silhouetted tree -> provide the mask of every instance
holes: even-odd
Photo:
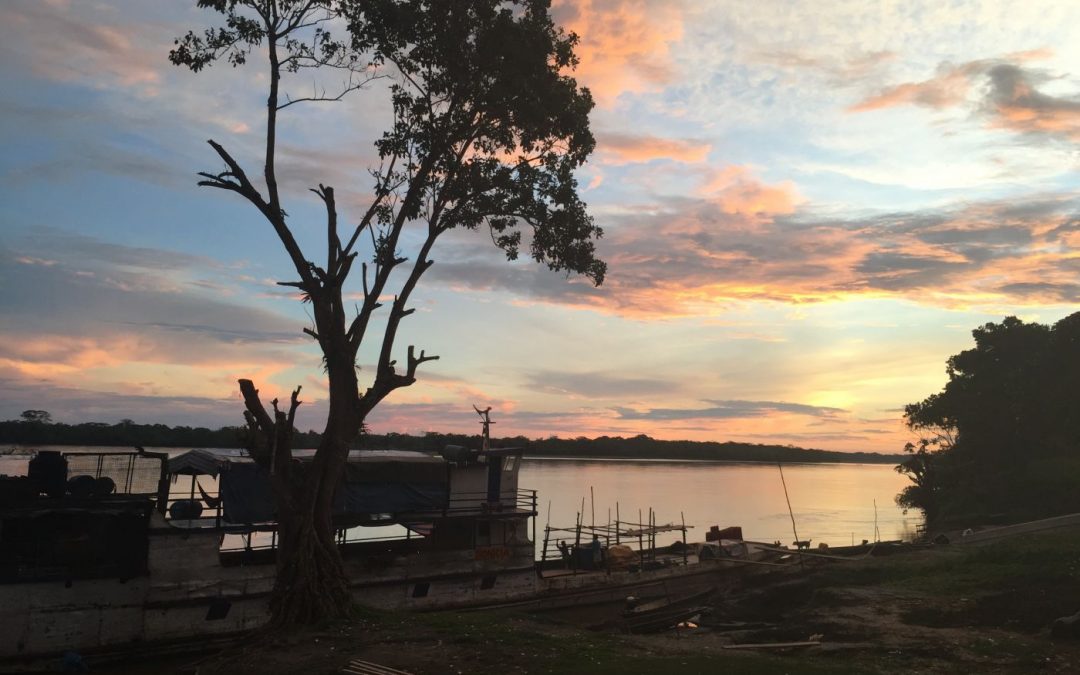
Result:
[[[44,410],[31,409],[23,411],[20,416],[22,420],[27,423],[40,424],[51,424],[52,422],[51,414]]]
[[[399,322],[414,311],[408,305],[412,292],[433,262],[431,253],[438,237],[455,228],[488,228],[492,241],[514,260],[522,244],[521,227],[528,227],[530,256],[554,269],[583,274],[601,284],[606,266],[594,256],[593,240],[601,235],[579,198],[574,173],[595,146],[587,119],[592,97],[565,73],[576,64],[573,48],[577,39],[554,26],[548,13],[549,0],[198,0],[197,4],[223,15],[224,26],[178,39],[170,60],[198,71],[220,59],[240,66],[256,51],[267,58],[268,88],[263,188],[256,186],[238,160],[216,141],[208,141],[225,165],[223,171],[203,173],[200,185],[236,192],[257,208],[284,244],[298,279],[284,283],[297,288],[311,305],[314,325],[303,330],[321,346],[329,387],[329,415],[315,458],[302,470],[291,461],[292,436],[300,389],[293,391],[289,405],[265,408],[252,381],[240,380],[248,423],[254,433],[252,457],[271,470],[280,526],[277,579],[271,604],[274,623],[315,622],[342,615],[351,601],[331,522],[331,501],[352,442],[370,411],[394,390],[414,383],[419,365],[436,358],[409,346],[404,365],[393,358]],[[301,101],[334,100],[370,82],[376,70],[388,80],[394,123],[375,144],[383,163],[372,171],[375,195],[345,240],[339,237],[337,201],[333,187],[320,185],[313,190],[325,207],[326,257],[319,264],[302,252],[292,233],[278,188],[275,154],[279,111]],[[281,89],[282,75],[310,68],[330,68],[348,75],[341,91],[291,99]],[[374,375],[361,390],[356,355],[367,339],[372,317],[391,293]],[[361,300],[356,316],[348,317],[342,290],[360,252]],[[399,252],[405,231],[412,229],[420,242],[411,260]],[[348,26],[348,40],[337,40],[328,30],[335,19]],[[391,285],[391,273],[404,266],[397,285]]]
[[[974,330],[975,347],[953,356],[947,360],[948,381],[943,391],[904,408],[907,427],[923,436],[918,443],[905,447],[911,456],[897,468],[914,482],[897,497],[898,504],[924,509],[929,522],[1003,514],[1042,515],[1080,506],[1072,481],[1080,475],[1080,395],[1076,385],[1080,372],[1080,312],[1063,319],[1052,327],[1008,317],[999,324],[989,323]]]

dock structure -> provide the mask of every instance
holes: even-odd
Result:
[[[616,503],[616,519],[605,523],[584,523],[584,509],[576,514],[574,527],[552,526],[549,522],[544,529],[544,539],[538,566],[542,577],[547,572],[559,574],[577,574],[611,569],[617,557],[619,566],[643,570],[655,565],[689,564],[689,547],[687,543],[687,531],[693,528],[684,522],[657,524],[655,511],[650,508],[646,517],[640,510],[637,522],[620,520],[620,508]],[[657,535],[670,532],[681,532],[680,540],[662,550],[657,547]],[[627,552],[632,552],[637,564],[628,561]],[[567,544],[564,538],[573,542]]]

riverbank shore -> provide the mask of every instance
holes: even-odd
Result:
[[[343,624],[281,636],[254,636],[243,644],[213,654],[98,668],[94,672],[220,675],[307,673],[337,673],[355,658],[418,674],[588,673],[786,673],[954,673],[960,671],[984,673],[1080,672],[1080,640],[1052,638],[1048,629],[1054,619],[1080,611],[1080,528],[1067,528],[981,543],[940,546],[889,557],[837,562],[818,561],[746,577],[733,590],[720,596],[695,629],[641,636],[596,632],[549,616],[495,612],[408,614],[362,611]],[[817,646],[783,649],[732,649],[732,645],[761,645],[788,642],[818,642]]]

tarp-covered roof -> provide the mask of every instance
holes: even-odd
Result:
[[[226,470],[228,465],[246,465],[252,463],[251,457],[221,454],[203,449],[195,449],[168,459],[168,470],[170,474],[199,475],[217,476],[221,471]],[[424,452],[403,450],[354,450],[349,453],[348,464],[369,465],[373,468],[378,465],[407,463],[411,465],[420,464],[445,467],[445,459]],[[314,455],[314,451],[301,450],[294,453],[295,458],[302,461],[309,461]]]
[[[239,458],[226,457],[201,449],[196,449],[168,459],[168,471],[170,475],[182,474],[189,475],[208,475],[216,477],[225,463]]]

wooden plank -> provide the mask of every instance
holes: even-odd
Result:
[[[805,641],[803,642],[771,643],[754,643],[731,645],[723,645],[722,649],[776,649],[820,646],[820,641]]]
[[[370,662],[359,660],[353,660],[346,667],[342,669],[342,673],[346,673],[350,675],[413,675],[406,671],[391,668]]]
[[[684,528],[680,525],[669,524],[665,525],[653,525],[655,526],[646,525],[638,529],[625,530],[620,533],[626,536],[637,536],[640,534],[653,534],[674,531],[680,531]],[[686,529],[692,529],[694,526],[686,526]]]

